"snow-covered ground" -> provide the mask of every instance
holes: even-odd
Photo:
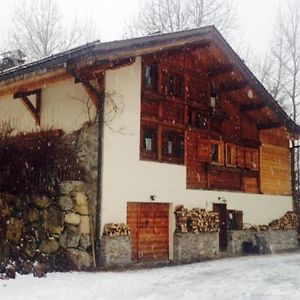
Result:
[[[47,274],[46,278],[35,278],[31,275],[17,276],[17,280],[0,280],[0,300],[13,300],[18,299],[26,300],[47,299],[56,300],[65,299],[63,300],[116,299],[145,299],[149,300],[170,299],[190,300],[195,299],[212,300],[263,299],[275,300],[279,299],[300,300],[300,253],[268,256],[234,258],[181,266],[144,270],[121,272],[81,273]]]

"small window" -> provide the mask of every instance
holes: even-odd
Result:
[[[236,146],[231,144],[226,144],[226,165],[229,166],[236,166],[237,161],[237,157]]]
[[[163,87],[166,94],[172,96],[180,98],[184,97],[185,85],[184,78],[185,77],[181,75],[176,73],[169,73],[171,74],[165,73],[164,80],[164,87]]]
[[[144,159],[157,160],[157,140],[158,132],[157,128],[148,126],[146,126],[142,128],[141,135],[141,158]]]
[[[221,164],[225,163],[224,162],[224,150],[223,143],[221,142],[212,142],[211,147],[212,147],[211,158],[212,163]]]
[[[212,162],[219,162],[219,145],[217,144],[212,144]]]
[[[146,65],[144,69],[144,88],[152,90],[157,91],[158,83],[158,68],[157,64],[148,64],[150,65]]]
[[[183,163],[184,157],[184,137],[183,133],[181,133],[170,131],[164,131],[163,136],[163,153],[167,161],[173,161],[179,163]]]
[[[192,127],[199,129],[207,129],[207,118],[204,114],[199,111],[195,110],[190,110],[189,113],[189,125]]]
[[[245,148],[245,164],[246,168],[252,169],[253,170],[257,170],[259,166],[258,159],[258,150],[249,148]]]

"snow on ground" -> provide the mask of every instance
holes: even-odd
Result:
[[[35,278],[31,275],[19,275],[16,280],[0,280],[0,300],[35,300],[39,299],[48,300],[76,300],[105,299],[116,300],[120,299],[124,300],[128,299],[133,300],[138,299],[149,300],[170,299],[191,300],[196,299],[211,300],[225,300],[252,299],[256,300],[265,299],[276,300],[281,299],[300,300],[300,253],[268,256],[233,258],[174,267],[122,272],[80,273],[61,273],[47,274],[46,278]]]

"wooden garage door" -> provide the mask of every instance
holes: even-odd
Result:
[[[127,208],[127,222],[132,232],[132,260],[136,261],[165,260],[169,259],[169,205],[160,203],[128,203]]]

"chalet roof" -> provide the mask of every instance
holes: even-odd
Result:
[[[66,69],[68,65],[86,62],[90,66],[95,62],[100,63],[106,61],[114,61],[127,58],[146,55],[154,53],[186,46],[199,45],[209,41],[213,41],[227,57],[234,66],[247,80],[252,89],[259,95],[264,102],[280,119],[280,123],[293,133],[300,134],[300,128],[274,99],[231,47],[214,26],[210,26],[200,28],[164,34],[155,35],[151,35],[144,37],[102,43],[98,41],[91,43],[66,51],[26,64],[0,72],[0,89],[14,82],[21,81],[28,78],[33,78],[62,68]]]

